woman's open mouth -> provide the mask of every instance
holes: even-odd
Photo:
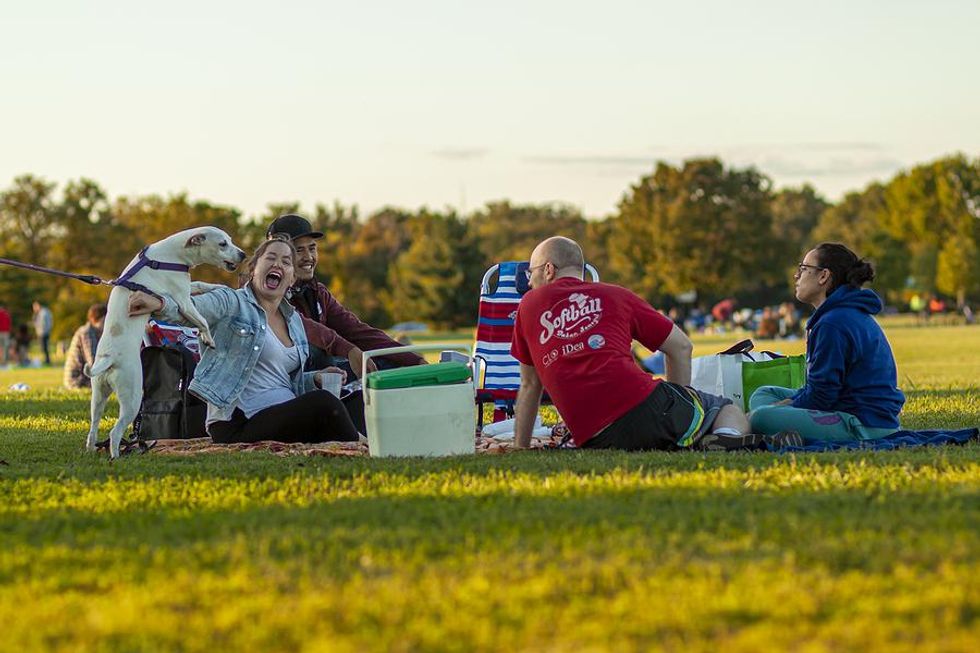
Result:
[[[264,282],[266,289],[271,290],[277,290],[281,283],[283,278],[282,273],[274,270],[266,275]]]

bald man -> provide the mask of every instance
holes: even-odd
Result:
[[[523,297],[516,317],[511,353],[520,362],[521,386],[517,399],[515,437],[517,447],[528,447],[543,390],[547,390],[578,447],[632,450],[675,450],[688,447],[725,450],[762,448],[782,436],[751,436],[745,414],[728,399],[690,389],[692,344],[684,332],[631,291],[613,284],[584,282],[584,259],[581,247],[570,238],[552,237],[539,244],[532,252],[527,273],[532,290]],[[649,349],[665,353],[667,381],[652,378],[637,367],[630,350],[634,338]]]

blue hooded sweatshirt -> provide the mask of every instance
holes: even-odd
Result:
[[[904,394],[897,388],[897,369],[891,349],[882,330],[872,316],[880,312],[883,306],[881,299],[873,291],[844,284],[832,292],[814,313],[807,325],[807,382],[793,397],[792,406],[799,408],[827,411],[840,411],[855,415],[864,426],[878,428],[899,428],[898,415],[905,402]]]

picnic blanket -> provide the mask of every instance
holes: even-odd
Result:
[[[264,441],[249,443],[215,444],[208,438],[191,439],[168,439],[158,440],[153,452],[165,455],[188,456],[209,453],[225,453],[241,451],[265,451],[281,456],[311,456],[344,457],[369,456],[367,443],[355,442],[329,442],[313,444]],[[780,453],[799,452],[817,452],[843,450],[890,450],[908,447],[964,444],[973,439],[980,439],[980,431],[976,428],[955,430],[898,431],[890,436],[876,440],[849,442],[831,442],[811,443],[798,447],[785,447],[775,450]],[[476,454],[503,454],[513,449],[513,441],[502,441],[476,435]],[[562,442],[567,433],[567,428],[561,422],[553,428],[550,436],[531,440],[531,449],[551,449],[562,448]]]
[[[922,430],[918,431],[900,430],[886,437],[874,440],[843,442],[817,442],[811,441],[803,446],[788,446],[777,449],[778,452],[816,452],[846,450],[892,450],[900,448],[954,444],[965,444],[970,440],[980,438],[980,431],[976,427],[957,430]]]
[[[307,456],[346,457],[369,456],[368,444],[358,442],[329,442],[312,444],[302,443],[287,443],[275,441],[262,441],[251,443],[216,444],[209,438],[196,438],[194,439],[160,439],[152,450],[154,453],[177,456],[189,456],[212,453],[226,453],[246,451],[264,451],[281,456]],[[488,437],[476,436],[476,453],[487,454],[501,454],[513,449],[513,442],[495,440]],[[562,431],[544,438],[532,438],[530,449],[555,448],[560,443]]]

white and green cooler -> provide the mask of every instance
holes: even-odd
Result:
[[[395,456],[442,456],[475,453],[475,395],[470,366],[460,362],[442,362],[366,373],[362,376],[366,426],[370,455],[374,457]],[[369,358],[410,351],[446,349],[454,345],[423,345],[391,348],[364,352],[364,372]]]

